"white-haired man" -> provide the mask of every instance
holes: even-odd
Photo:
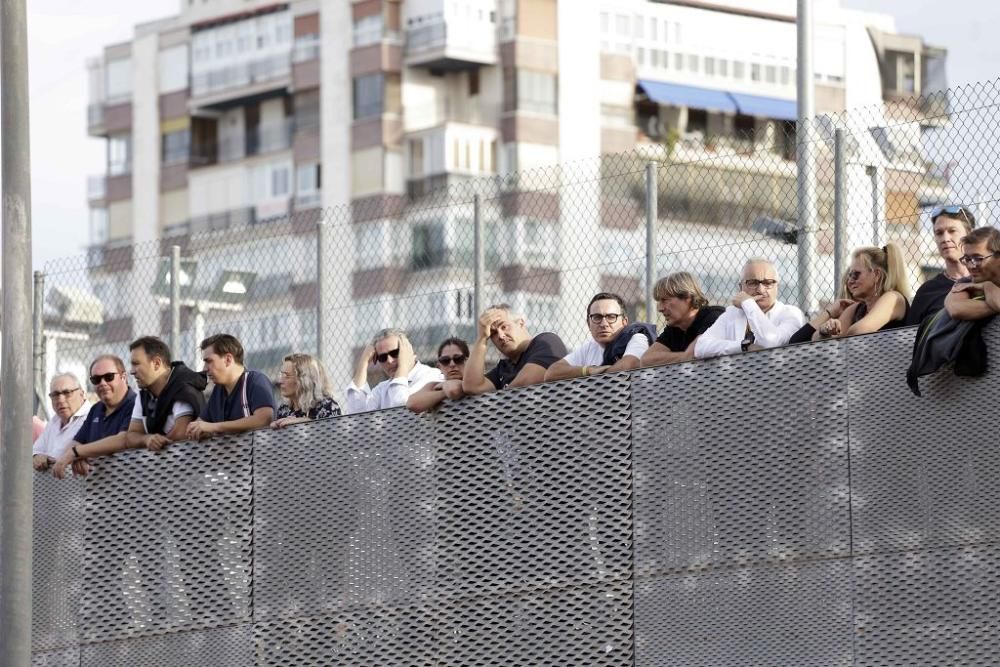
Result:
[[[404,406],[409,396],[431,382],[442,382],[444,378],[441,370],[422,364],[417,360],[412,346],[402,329],[390,328],[379,331],[374,337],[372,343],[366,346],[357,362],[352,382],[345,388],[345,414]],[[368,369],[370,365],[378,365],[388,378],[371,389],[368,383]]]
[[[803,325],[805,317],[799,308],[777,301],[779,279],[775,267],[769,260],[755,258],[747,261],[742,271],[738,292],[731,298],[731,304],[713,325],[698,338],[695,344],[695,358],[702,358],[718,356],[759,349],[772,348],[787,344],[791,336]]]

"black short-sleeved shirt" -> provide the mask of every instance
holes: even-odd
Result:
[[[225,388],[220,385],[215,385],[210,396],[201,413],[200,419],[207,422],[216,423],[239,420],[252,415],[260,407],[271,407],[274,411],[276,407],[270,381],[262,372],[246,369],[237,382],[231,394],[226,395]]]
[[[495,368],[488,372],[486,376],[498,390],[505,388],[511,383],[526,364],[530,363],[538,365],[546,369],[556,361],[566,356],[567,352],[565,345],[558,335],[546,331],[535,336],[515,364],[506,358],[501,359]]]
[[[955,283],[955,282],[942,273],[922,284],[915,295],[906,319],[906,325],[918,325],[928,316],[943,308],[945,299]]]
[[[137,394],[132,389],[128,389],[127,393],[121,404],[110,415],[106,415],[106,405],[102,402],[98,402],[90,409],[83,424],[73,440],[81,444],[87,444],[128,430]]]
[[[725,313],[725,308],[718,306],[708,306],[699,309],[691,325],[686,331],[674,326],[667,326],[658,337],[656,342],[660,343],[673,352],[684,352],[694,339],[711,327],[721,314]]]

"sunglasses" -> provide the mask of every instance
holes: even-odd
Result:
[[[962,205],[949,205],[936,207],[931,211],[930,218],[932,222],[936,220],[936,218],[943,214],[954,216],[960,215],[968,222],[969,218],[967,209]]]
[[[109,384],[119,375],[119,373],[113,372],[103,374],[95,375],[91,375],[89,378],[90,383],[95,387],[99,385],[102,381]]]
[[[463,354],[457,354],[450,356],[442,356],[438,357],[438,364],[442,366],[459,365],[465,363],[467,357]]]
[[[398,358],[400,351],[398,347],[382,354],[376,354],[375,357],[378,363],[385,363],[390,357],[394,358]]]
[[[81,390],[79,387],[78,388],[61,390],[55,391],[51,391],[48,395],[50,399],[55,400],[60,397],[67,398],[75,392]]]

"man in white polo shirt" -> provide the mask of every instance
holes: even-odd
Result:
[[[790,338],[806,322],[800,308],[779,302],[777,298],[779,281],[775,266],[767,259],[749,259],[743,269],[738,291],[732,298],[732,303],[713,325],[698,338],[695,344],[695,358],[702,358],[733,354],[753,350],[778,347],[787,344]]]
[[[629,370],[639,367],[641,358],[648,349],[653,339],[653,330],[651,326],[643,323],[629,324],[622,297],[614,293],[600,292],[592,298],[587,309],[587,322],[592,338],[569,354],[554,363],[547,369],[545,377],[547,381]]]
[[[64,373],[55,376],[51,381],[49,396],[55,414],[33,446],[33,466],[35,470],[44,471],[63,454],[83,425],[91,406],[87,400],[78,379],[72,373]]]

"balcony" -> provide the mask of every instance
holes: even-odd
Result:
[[[105,200],[107,193],[107,179],[104,174],[89,176],[87,180],[87,189],[88,201],[91,203],[100,203]]]
[[[192,235],[225,231],[245,227],[257,223],[256,211],[254,207],[244,207],[223,212],[194,217],[188,222],[188,233]]]
[[[278,122],[262,125],[252,128],[241,135],[226,136],[219,141],[211,143],[196,143],[192,146],[190,163],[192,167],[207,166],[214,164],[237,161],[246,158],[291,149],[294,130],[294,120],[290,118]]]
[[[87,106],[88,133],[93,136],[101,136],[104,132],[105,108],[105,104],[102,102],[98,103],[92,103]]]
[[[192,74],[192,99],[192,106],[204,107],[229,104],[241,99],[284,87],[290,82],[292,60],[290,49],[288,52]]]
[[[447,18],[441,14],[411,18],[405,34],[404,62],[407,66],[428,68],[435,71],[458,71],[496,64],[498,60],[496,24],[490,19],[491,13],[487,13],[484,20],[468,18]]]

